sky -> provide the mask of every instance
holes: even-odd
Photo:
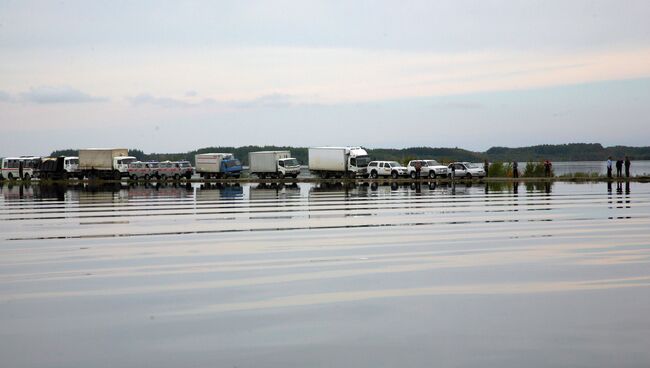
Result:
[[[45,155],[56,149],[94,147],[129,147],[151,152],[183,152],[207,146],[278,145],[359,145],[371,148],[396,148],[417,146],[460,147],[482,152],[492,146],[515,147],[546,143],[597,142],[606,145],[650,146],[650,1],[608,1],[475,1],[458,0],[418,1],[159,1],[0,1],[0,156]]]

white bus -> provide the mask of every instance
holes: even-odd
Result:
[[[34,172],[39,163],[42,158],[35,156],[23,156],[19,157],[8,157],[2,159],[1,172],[1,178],[6,178],[10,180],[19,179],[30,180],[34,176]],[[22,178],[20,178],[20,169],[22,165]]]

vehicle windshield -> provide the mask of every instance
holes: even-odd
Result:
[[[480,165],[473,163],[465,163],[465,166],[469,168],[475,169],[480,168]]]
[[[299,165],[298,161],[294,158],[290,159],[283,160],[285,166],[297,166]]]
[[[403,166],[399,163],[395,161],[391,161],[390,163],[389,161],[389,165],[392,167],[399,167]]]
[[[230,168],[236,166],[240,166],[241,164],[239,160],[235,159],[236,160],[229,160],[225,161],[225,164],[226,168]]]
[[[181,162],[179,163],[180,167],[189,167],[191,166],[189,162]]]
[[[435,160],[428,160],[426,161],[428,166],[440,166],[440,164]]]
[[[77,159],[72,159],[68,160],[68,163],[71,165],[77,165],[79,164],[79,160]]]
[[[126,158],[128,159],[123,159],[119,161],[118,160],[118,164],[128,164],[132,163],[136,161],[136,159],[130,158]]]
[[[370,160],[369,156],[358,156],[360,157],[356,157],[356,167],[367,167],[370,161]]]

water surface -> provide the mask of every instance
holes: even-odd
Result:
[[[345,185],[327,184],[274,185],[106,186],[56,186],[0,187],[0,357],[6,367],[169,367],[188,366],[239,367],[393,367],[470,366],[644,367],[650,365],[650,191],[650,183],[523,183],[516,184],[430,185]]]

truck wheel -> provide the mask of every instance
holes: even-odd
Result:
[[[392,179],[397,179],[398,177],[398,173],[395,171],[394,171],[390,173],[392,174],[391,175]]]
[[[429,174],[429,178],[434,179],[436,178],[436,174],[435,171],[430,171]]]
[[[27,173],[25,173],[23,177],[23,178],[25,181],[29,181],[31,180],[31,176]]]
[[[61,179],[67,181],[68,179],[68,172],[65,172],[65,170],[62,174]]]
[[[371,178],[376,179],[378,178],[378,174],[377,171],[373,170],[370,175]]]
[[[277,174],[277,178],[281,180],[285,178],[285,177],[284,173],[280,172]]]
[[[121,174],[118,170],[114,170],[113,173],[113,179],[116,180],[120,180],[121,178]]]

